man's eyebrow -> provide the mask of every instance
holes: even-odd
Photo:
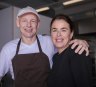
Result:
[[[54,27],[53,27],[50,29],[58,29]]]

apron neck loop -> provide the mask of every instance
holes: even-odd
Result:
[[[39,52],[42,53],[42,49],[40,43],[40,42],[37,35],[36,35],[38,47],[39,47]],[[17,45],[16,56],[18,54],[20,46],[21,41],[21,37]]]

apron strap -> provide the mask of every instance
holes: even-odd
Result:
[[[21,41],[21,37],[19,41],[19,43],[18,41],[16,52],[16,56],[18,54]]]
[[[42,49],[40,43],[38,36],[36,34],[37,42],[39,49],[40,53],[42,53]]]

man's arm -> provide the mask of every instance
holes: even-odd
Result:
[[[7,53],[6,49],[2,49],[0,53],[0,82],[1,80],[5,74],[9,71],[9,67],[10,63],[9,65],[8,55],[5,53]]]
[[[90,55],[89,54],[89,48],[88,50],[89,46],[89,45],[85,40],[73,39],[75,40],[71,40],[69,44],[72,44],[71,48],[74,49],[76,47],[78,48],[75,49],[75,53],[82,54],[85,50],[86,52],[86,56]]]

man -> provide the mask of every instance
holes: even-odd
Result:
[[[21,37],[22,38],[11,41],[4,46],[1,51],[0,56],[0,79],[8,72],[10,72],[13,80],[14,78],[14,83],[15,87],[47,87],[46,81],[50,68],[51,66],[52,68],[52,61],[51,59],[54,53],[54,47],[52,42],[49,36],[47,36],[37,35],[37,31],[39,27],[40,17],[36,11],[36,10],[30,7],[25,7],[18,12],[17,17],[17,21],[16,19],[17,26],[20,30],[21,34]],[[71,47],[73,48],[78,45],[79,45],[77,49],[75,51],[79,53],[80,55],[84,50],[86,51],[86,55],[88,55],[88,47],[86,41],[80,40],[74,40],[69,43],[74,45]]]

